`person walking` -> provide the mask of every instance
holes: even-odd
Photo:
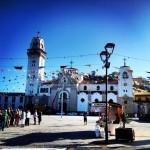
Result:
[[[13,109],[11,108],[10,112],[11,114],[10,126],[13,126],[14,124],[15,113]]]
[[[121,116],[121,119],[123,124],[123,128],[125,128],[126,121],[126,117],[124,111]]]
[[[21,121],[21,127],[24,127],[25,125],[26,114],[25,110],[22,110]]]
[[[0,110],[0,127],[3,132],[4,129],[5,119],[3,113],[1,109]]]
[[[9,107],[7,111],[8,111],[8,127],[10,127],[10,122],[12,117],[11,110]]]
[[[38,111],[38,122],[39,126],[42,120],[42,112],[40,111]]]
[[[27,125],[28,127],[30,123],[31,113],[29,109],[27,112],[26,120],[27,118]]]
[[[15,113],[15,126],[19,126],[19,122],[20,118],[18,108]]]
[[[87,125],[87,113],[85,111],[83,114],[84,121],[84,125]]]
[[[33,116],[34,118],[34,125],[36,125],[36,121],[38,116],[37,111],[36,109]]]
[[[1,111],[0,114],[1,127],[1,130],[4,131],[5,125],[5,116],[4,111]]]
[[[9,128],[8,127],[8,113],[6,108],[4,112],[5,123],[5,127]]]

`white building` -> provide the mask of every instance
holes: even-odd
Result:
[[[62,66],[59,73],[58,72],[58,77],[49,81],[44,81],[44,74],[45,62],[46,54],[44,44],[44,40],[38,36],[33,38],[31,42],[30,47],[27,51],[28,59],[26,88],[25,95],[26,95],[25,102],[25,107],[33,108],[38,107],[47,108],[51,111],[59,112],[63,106],[63,112],[77,112],[90,111],[91,103],[96,103],[105,102],[106,99],[105,94],[105,81],[104,77],[96,75],[93,73],[88,75],[80,74],[76,68],[67,68]],[[133,86],[132,71],[129,66],[128,67],[124,62],[124,66],[121,66],[117,78],[110,77],[108,80],[108,97],[107,102],[111,101],[115,103],[119,103],[123,105],[125,104],[129,105],[133,103]],[[131,108],[126,112],[132,113],[132,108],[128,107]]]
[[[27,78],[26,95],[29,103],[29,98],[33,106],[36,102],[36,105],[41,104],[48,107],[52,110],[57,111],[55,112],[60,112],[61,107],[63,104],[63,110],[66,112],[78,112],[89,111],[92,103],[97,103],[105,101],[105,81],[103,77],[92,74],[87,76],[79,73],[77,69],[71,67],[71,68],[62,67],[58,75],[58,77],[50,81],[44,81],[44,74],[45,60],[46,54],[44,46],[44,40],[39,37],[33,37],[30,47],[27,52],[28,56],[28,67]],[[133,86],[132,71],[129,66],[128,67],[124,62],[124,66],[121,66],[119,70],[118,80],[114,79],[108,80],[108,101],[112,101],[116,103],[124,104],[124,98],[127,97],[130,102],[133,101]]]

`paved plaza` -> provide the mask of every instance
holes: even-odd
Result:
[[[131,121],[128,125],[127,123],[127,127],[131,127],[134,128],[135,132],[135,140],[133,143],[122,141],[116,142],[115,140],[115,136],[110,136],[109,139],[109,144],[107,145],[104,144],[104,139],[102,138],[96,138],[95,133],[95,123],[97,119],[98,121],[98,117],[96,117],[88,116],[88,124],[84,126],[83,120],[83,116],[64,116],[61,118],[62,117],[58,115],[56,116],[43,116],[41,125],[33,125],[33,119],[31,119],[31,125],[23,128],[21,127],[15,127],[5,128],[4,132],[0,131],[0,148],[15,148],[13,149],[22,148],[27,148],[25,149],[36,148],[46,149],[53,148],[59,148],[72,150],[79,149],[119,149],[117,150],[126,149],[139,149],[150,149],[150,123],[140,123],[137,121]]]

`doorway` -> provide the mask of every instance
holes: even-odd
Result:
[[[67,106],[68,96],[68,92],[64,91],[62,91],[59,95],[59,112],[61,112],[61,109],[65,114],[67,111]]]

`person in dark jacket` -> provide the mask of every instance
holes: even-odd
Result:
[[[39,126],[42,120],[42,112],[40,111],[38,111],[38,122]]]
[[[84,121],[84,125],[87,125],[87,113],[85,111],[83,114]]]
[[[5,125],[5,115],[3,111],[1,111],[0,114],[0,120],[1,126],[1,130],[4,131]]]
[[[124,112],[123,112],[121,116],[121,119],[123,124],[123,128],[125,128],[126,120],[126,116]]]

